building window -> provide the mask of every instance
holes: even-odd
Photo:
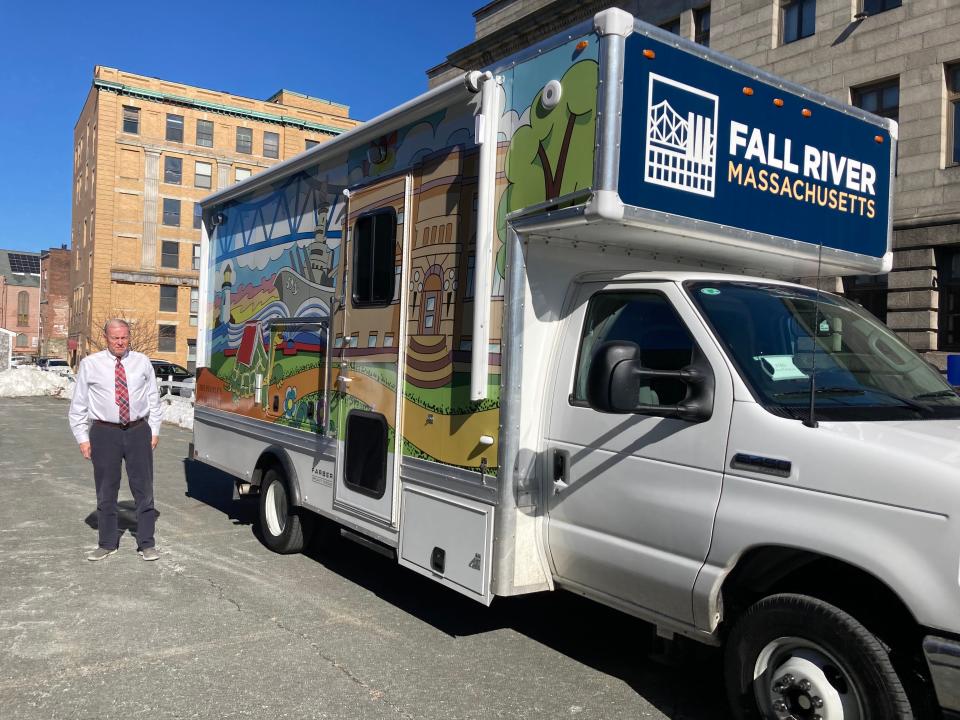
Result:
[[[949,109],[948,113],[949,135],[952,144],[949,157],[952,164],[960,164],[960,62],[946,67],[946,75]]]
[[[936,249],[937,269],[937,287],[939,292],[938,349],[942,351],[955,351],[960,350],[960,248],[955,246]]]
[[[377,346],[377,342],[378,334],[374,332],[368,334],[368,338],[367,345],[368,348],[374,348]]]
[[[27,347],[29,343],[28,334],[21,333],[16,335],[16,347]]]
[[[206,162],[196,161],[195,166],[195,187],[201,188],[210,189],[212,185],[212,164]]]
[[[662,24],[659,27],[673,34],[680,35],[681,26],[681,22],[679,18],[670,21]]]
[[[279,158],[279,134],[277,133],[264,131],[263,140],[263,153],[264,157],[273,158]]]
[[[196,370],[196,340],[187,340],[187,369],[193,374]]]
[[[163,198],[163,225],[180,227],[180,199]]]
[[[711,11],[709,6],[694,10],[694,23],[695,41],[700,44],[705,46],[709,46],[710,34]]]
[[[17,308],[17,326],[29,326],[29,295],[27,291],[18,291]]]
[[[191,288],[190,293],[190,326],[198,326],[199,298],[199,289],[195,288]]]
[[[183,126],[184,128],[183,115],[166,114],[166,140],[174,142],[183,142]]]
[[[202,208],[200,203],[194,203],[193,220],[193,229],[200,229],[202,225]]]
[[[248,178],[251,176],[251,170],[246,168],[237,168],[235,174],[236,182],[239,182]]]
[[[123,132],[133,134],[139,134],[139,108],[127,106],[123,106]]]
[[[196,145],[204,147],[213,147],[213,141],[214,125],[212,121],[198,120],[196,128]]]
[[[864,110],[886,118],[898,120],[899,102],[899,78],[876,83],[858,88],[852,89],[852,100],[854,105]]]
[[[161,352],[176,352],[176,325],[159,325],[158,334],[158,350]]]
[[[161,256],[161,267],[170,268],[179,268],[179,243],[174,241],[162,241]]]
[[[878,275],[864,275],[848,276],[843,278],[844,295],[851,300],[859,304],[881,321],[886,323],[887,313],[887,301],[888,277],[885,273]]]
[[[394,337],[393,333],[385,333],[383,343],[383,347],[388,348],[393,347],[394,343]]]
[[[182,178],[182,159],[175,157],[165,157],[164,162],[164,183],[180,185]]]
[[[177,312],[177,302],[178,286],[174,285],[160,285],[160,299],[159,310],[163,312]]]
[[[474,298],[475,267],[475,255],[469,255],[467,263],[467,274],[466,281],[465,298]]]
[[[305,150],[308,150],[320,144],[319,141],[309,139],[305,139]]]
[[[396,239],[396,214],[392,207],[359,217],[354,227],[354,252],[352,293],[353,307],[378,306],[388,305],[394,298]]]
[[[252,154],[252,129],[239,127],[236,130],[236,152],[246,154]]]
[[[781,0],[781,32],[782,44],[790,43],[815,34],[816,0]]]
[[[201,246],[198,244],[194,244],[193,246],[192,269],[196,271],[200,271],[201,255]],[[195,206],[199,209],[199,203]]]
[[[901,6],[902,0],[862,0],[861,11],[866,15],[874,15],[889,10],[894,9]]]

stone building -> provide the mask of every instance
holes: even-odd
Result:
[[[40,257],[38,253],[16,251],[0,250],[0,327],[13,332],[12,343],[12,352],[13,356],[35,357],[39,354],[40,292]]]
[[[426,71],[431,87],[465,70],[485,66],[611,6],[621,7],[637,17],[824,94],[899,121],[899,145],[894,201],[894,266],[890,275],[849,277],[833,284],[863,304],[936,365],[945,367],[945,354],[960,352],[960,4],[952,0],[666,0],[655,2],[636,0],[496,0],[475,11],[475,41],[449,54],[444,62]]]
[[[90,90],[74,130],[74,162],[70,280],[71,289],[68,346],[72,365],[98,347],[103,321],[117,315],[133,322],[133,337],[150,356],[193,367],[195,360],[199,299],[200,228],[199,199],[356,126],[347,106],[282,89],[263,101],[96,66]]]
[[[39,297],[40,311],[39,334],[39,354],[42,356],[66,359],[69,317],[70,283],[70,252],[64,244],[60,249],[52,248],[40,253],[40,288]]]

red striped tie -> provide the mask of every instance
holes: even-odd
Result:
[[[120,423],[126,425],[129,421],[129,401],[125,370],[119,357],[116,362],[115,379],[115,389],[116,403],[118,407]]]

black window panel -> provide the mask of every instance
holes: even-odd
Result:
[[[387,424],[383,415],[366,411],[352,410],[347,417],[344,481],[350,489],[373,498],[382,498],[386,485],[387,437]]]
[[[277,133],[264,131],[263,140],[263,153],[264,157],[275,158],[279,158],[279,134]]]
[[[638,346],[640,363],[649,370],[679,370],[689,365],[693,358],[694,340],[669,301],[662,294],[654,292],[601,292],[590,298],[580,346],[572,402],[585,402],[587,379],[596,349],[603,343],[613,341],[631,342]],[[642,391],[636,402],[651,405],[672,405],[680,402],[686,397],[687,387],[682,381],[672,378],[652,378]]]
[[[200,229],[202,225],[202,208],[200,203],[194,203],[193,222],[193,229]],[[199,269],[197,260],[195,259],[195,265],[194,269],[198,270]]]
[[[853,104],[862,109],[880,116],[898,120],[899,108],[899,78],[857,88],[852,90]]]
[[[179,243],[174,241],[163,241],[161,252],[161,266],[169,268],[179,268]]]
[[[182,159],[175,157],[165,157],[164,162],[164,183],[180,185],[182,180]]]
[[[246,154],[252,154],[252,129],[248,128],[242,128],[238,127],[236,131],[236,152]]]
[[[885,273],[881,275],[862,275],[843,277],[844,295],[860,305],[880,320],[886,323],[887,306],[888,277]]]
[[[354,226],[353,279],[353,303],[355,307],[388,305],[393,299],[395,279],[396,215],[392,208],[373,213],[359,218]]]
[[[305,149],[308,150],[318,145],[319,141],[307,139],[305,141]]]
[[[709,7],[694,10],[695,37],[695,41],[700,44],[709,47],[710,32],[711,11]]]
[[[180,199],[163,198],[163,225],[180,227]]]
[[[813,35],[815,31],[816,0],[786,0],[781,6],[782,42],[786,44]]]
[[[952,103],[951,109],[953,125],[952,140],[953,144],[952,155],[952,159],[953,163],[960,164],[960,99]]]
[[[183,116],[171,114],[167,114],[166,119],[166,140],[176,142],[183,142],[183,133],[184,123]]]
[[[896,8],[901,6],[903,0],[863,0],[862,5],[862,11],[868,15],[872,15]]]
[[[680,19],[678,18],[673,20],[666,23],[660,25],[659,27],[672,33],[678,35],[680,34],[681,24]]]
[[[177,303],[178,287],[174,285],[160,285],[160,310],[166,312],[177,312]]]
[[[161,352],[176,352],[176,331],[177,329],[175,325],[160,325],[158,331],[158,350]]]
[[[196,128],[196,145],[206,147],[213,147],[213,141],[214,125],[212,121],[198,120]]]
[[[936,249],[937,267],[937,286],[939,293],[938,349],[944,351],[955,351],[960,350],[960,248],[951,248]]]
[[[123,132],[133,134],[139,134],[139,108],[124,106],[123,109]]]

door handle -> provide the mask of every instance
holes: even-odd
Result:
[[[552,466],[553,464],[552,472],[555,489],[555,493],[559,493],[563,489],[568,487],[569,455],[568,451],[554,448],[553,451]]]
[[[339,391],[345,392],[352,381],[352,378],[341,375],[338,378]]]

